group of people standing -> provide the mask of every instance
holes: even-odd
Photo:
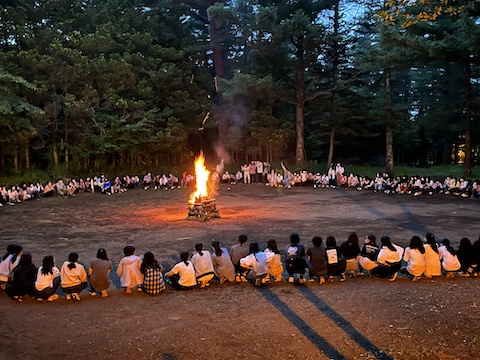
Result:
[[[275,240],[269,240],[265,249],[261,250],[257,242],[247,244],[247,235],[240,235],[237,243],[228,249],[215,240],[211,245],[211,252],[206,250],[202,243],[197,243],[192,257],[187,251],[180,253],[180,261],[166,273],[152,252],[147,252],[141,257],[135,254],[135,248],[129,245],[124,248],[124,256],[119,262],[116,271],[120,279],[120,284],[128,295],[133,289],[153,295],[166,290],[168,284],[179,290],[208,287],[212,279],[217,278],[220,284],[227,282],[253,282],[256,286],[283,281],[284,268],[288,274],[288,282],[303,284],[308,280],[322,284],[337,278],[342,282],[348,277],[365,276],[384,278],[393,282],[400,273],[417,282],[422,276],[429,278],[443,275],[451,279],[458,272],[461,276],[476,277],[480,271],[480,238],[473,243],[467,238],[461,238],[458,249],[453,248],[447,238],[438,243],[432,233],[426,233],[424,242],[418,235],[412,237],[408,246],[404,248],[392,242],[388,236],[383,236],[378,245],[374,234],[367,235],[360,248],[358,234],[352,233],[338,246],[334,236],[329,235],[324,243],[320,236],[313,237],[311,246],[306,249],[297,233],[292,233],[284,252],[280,252]],[[87,267],[79,263],[79,255],[73,251],[60,268],[56,267],[54,258],[50,255],[44,257],[41,266],[37,268],[33,263],[31,254],[24,253],[22,245],[10,244],[0,264],[0,286],[12,299],[21,302],[27,294],[40,301],[53,301],[59,298],[57,291],[60,287],[67,300],[80,300],[80,293],[90,285],[89,292],[91,296],[109,297],[108,289],[111,285],[110,273],[114,266],[102,247]]]

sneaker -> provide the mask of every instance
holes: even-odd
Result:
[[[299,281],[300,284],[302,284],[306,283],[306,279],[304,278],[300,278]]]
[[[66,294],[65,299],[67,300],[71,300],[72,296],[71,298],[71,294]]]
[[[365,276],[366,275],[363,271],[359,271],[356,275],[361,276]]]
[[[413,282],[420,280],[422,278],[419,276],[414,276],[412,279]]]
[[[80,301],[80,297],[78,293],[72,293],[71,296],[72,300],[79,301]]]
[[[262,282],[262,279],[257,278],[255,281],[255,286],[261,286]]]
[[[468,277],[471,275],[469,273],[465,272],[460,272],[459,275],[463,277]]]
[[[237,282],[241,282],[241,279],[240,275],[237,274],[235,278],[236,283]]]
[[[102,290],[101,292],[101,296],[104,297],[108,297],[109,296],[106,290]]]
[[[247,279],[243,274],[241,277],[241,281],[245,283],[249,281]]]
[[[36,299],[38,302],[42,302],[44,300],[41,298],[37,298]]]
[[[13,299],[19,302],[23,302],[23,296],[13,296]]]
[[[294,283],[294,277],[289,277],[288,282],[290,283]]]
[[[98,294],[95,292],[90,292],[89,294],[94,297],[95,296]]]
[[[262,277],[261,282],[262,285],[266,284],[267,280],[267,278],[263,278]]]
[[[200,288],[205,288],[206,286],[206,282],[200,282]]]
[[[138,286],[137,289],[138,292],[143,292],[143,290],[141,286]]]
[[[325,283],[325,279],[322,275],[319,279],[319,283],[322,284],[324,284]]]
[[[342,282],[346,280],[347,279],[345,275],[346,274],[341,274],[339,278],[340,281]]]
[[[1,283],[0,285],[0,289],[3,290],[7,289],[6,288],[6,283]]]
[[[315,282],[315,279],[314,278],[310,278],[309,281],[310,282]]]
[[[399,272],[395,272],[395,273],[391,275],[388,279],[390,280],[388,281],[395,281],[396,277],[397,279],[398,273]]]
[[[126,294],[131,294],[132,293],[131,288],[127,287],[125,291]]]
[[[57,300],[59,297],[59,295],[58,294],[55,294],[51,296],[46,300],[50,302]]]
[[[329,282],[334,282],[334,277],[333,276],[329,276],[328,279]]]
[[[220,285],[224,284],[226,282],[227,278],[226,279],[225,277],[220,280]]]

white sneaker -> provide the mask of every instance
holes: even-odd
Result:
[[[71,300],[71,294],[66,294],[65,299],[67,300]]]
[[[79,301],[80,301],[80,297],[78,293],[72,293],[71,296],[72,300]]]
[[[288,282],[290,283],[294,283],[294,277],[289,277]]]

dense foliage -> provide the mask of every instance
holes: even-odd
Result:
[[[5,172],[64,167],[71,173],[84,173],[94,169],[134,169],[167,166],[185,167],[202,147],[212,157],[224,158],[239,165],[254,158],[276,162],[283,160],[297,163],[337,161],[383,165],[392,173],[394,163],[424,165],[464,163],[466,176],[480,158],[479,82],[480,8],[477,1],[439,10],[441,3],[436,1],[368,3],[308,0],[167,1],[148,0],[5,0],[0,7],[0,167]]]

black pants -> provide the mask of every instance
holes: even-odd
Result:
[[[383,278],[387,278],[395,273],[400,271],[401,267],[401,262],[396,262],[398,263],[391,263],[386,265],[382,264],[381,264],[377,267],[371,270],[370,273],[371,275],[376,276]]]
[[[87,287],[87,282],[86,282],[70,287],[62,287],[62,289],[66,294],[79,293]]]
[[[304,275],[307,266],[306,261],[302,258],[288,258],[286,261],[286,269],[289,275],[292,276],[296,273],[301,274],[299,275]]]

